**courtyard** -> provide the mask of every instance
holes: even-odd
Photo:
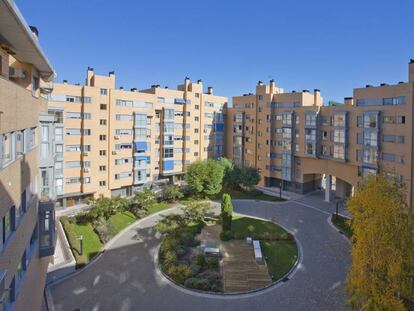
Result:
[[[297,268],[286,279],[261,291],[249,294],[231,295],[216,295],[197,293],[178,286],[166,279],[160,272],[157,266],[157,253],[162,238],[152,226],[160,219],[160,215],[153,215],[138,222],[116,238],[107,250],[83,269],[48,288],[47,293],[50,310],[58,311],[79,309],[84,310],[209,310],[345,310],[346,295],[342,292],[347,270],[350,263],[349,242],[330,225],[327,220],[333,208],[322,202],[317,194],[302,198],[298,201],[272,202],[245,200],[233,200],[235,213],[275,221],[295,235],[301,255]],[[178,209],[168,209],[163,214],[177,213]]]

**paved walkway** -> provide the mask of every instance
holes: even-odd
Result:
[[[302,202],[287,202],[279,203],[248,201],[234,201],[235,212],[275,220],[293,233],[301,244],[303,259],[294,275],[289,281],[252,295],[232,297],[214,297],[190,293],[173,285],[160,275],[154,260],[161,238],[153,228],[154,223],[159,219],[158,215],[144,220],[123,233],[106,251],[99,259],[77,274],[51,287],[50,292],[54,306],[51,310],[62,311],[79,309],[82,311],[91,310],[97,311],[112,310],[130,311],[135,310],[155,311],[172,310],[199,310],[204,311],[224,310],[228,311],[235,310],[287,310],[292,311],[315,310],[346,310],[345,305],[346,298],[343,289],[347,268],[350,263],[349,242],[327,223],[328,214],[320,206],[309,208],[310,204]],[[163,213],[171,213],[175,210],[168,210]]]

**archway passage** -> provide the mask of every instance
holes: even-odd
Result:
[[[346,181],[338,177],[330,175],[323,174],[321,181],[321,188],[324,189],[325,195],[324,201],[331,202],[338,199],[340,200],[345,199],[353,195],[354,190],[354,186]]]

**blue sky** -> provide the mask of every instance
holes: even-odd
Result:
[[[152,84],[175,87],[188,75],[193,81],[201,78],[206,86],[213,85],[216,94],[230,97],[253,91],[258,80],[267,81],[273,77],[278,85],[287,91],[320,88],[325,101],[330,99],[342,101],[344,96],[352,96],[352,89],[366,84],[393,83],[407,80],[407,64],[410,57],[414,59],[414,0],[374,1],[355,0],[339,1],[279,1],[205,0],[201,1],[161,0],[154,1],[124,0],[15,0],[29,24],[36,25],[40,33],[40,42],[58,74],[57,82],[66,79],[71,83],[83,83],[87,66],[95,67],[95,72],[103,74],[115,69],[117,77],[117,86],[146,88]]]

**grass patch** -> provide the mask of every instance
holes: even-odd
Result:
[[[292,267],[296,261],[297,257],[297,249],[295,241],[261,241],[261,245],[263,253],[265,257],[269,272],[272,277],[272,280],[275,281],[280,278],[288,272]]]
[[[77,224],[72,220],[67,217],[61,217],[61,221],[70,245],[74,256],[76,260],[77,267],[83,266],[93,258],[99,252],[102,247],[102,244],[98,236],[94,230],[92,224],[88,223],[84,224]],[[80,254],[80,241],[77,239],[82,235],[83,237],[83,255]]]
[[[275,202],[280,201],[285,201],[285,199],[274,196],[268,195],[258,190],[251,191],[247,191],[239,189],[238,190],[234,189],[222,189],[222,191],[218,194],[211,197],[211,199],[216,200],[221,200],[224,193],[228,193],[231,197],[233,199],[247,199],[254,200],[273,201]]]
[[[159,202],[154,204],[149,208],[147,212],[147,216],[158,212],[166,209],[170,207],[169,206],[167,203],[163,202]]]
[[[268,221],[246,217],[234,216],[232,223],[232,231],[235,238],[240,239],[244,239],[247,237],[252,237],[253,239],[264,240],[292,240],[293,238],[289,233],[280,227],[275,224]]]
[[[114,236],[129,225],[136,221],[136,219],[135,215],[130,212],[126,211],[127,212],[121,212],[114,215],[109,218],[109,221],[111,224],[112,235]]]
[[[344,217],[339,215],[333,214],[331,218],[332,223],[342,232],[349,238],[351,238],[353,234],[350,222],[350,219]]]

